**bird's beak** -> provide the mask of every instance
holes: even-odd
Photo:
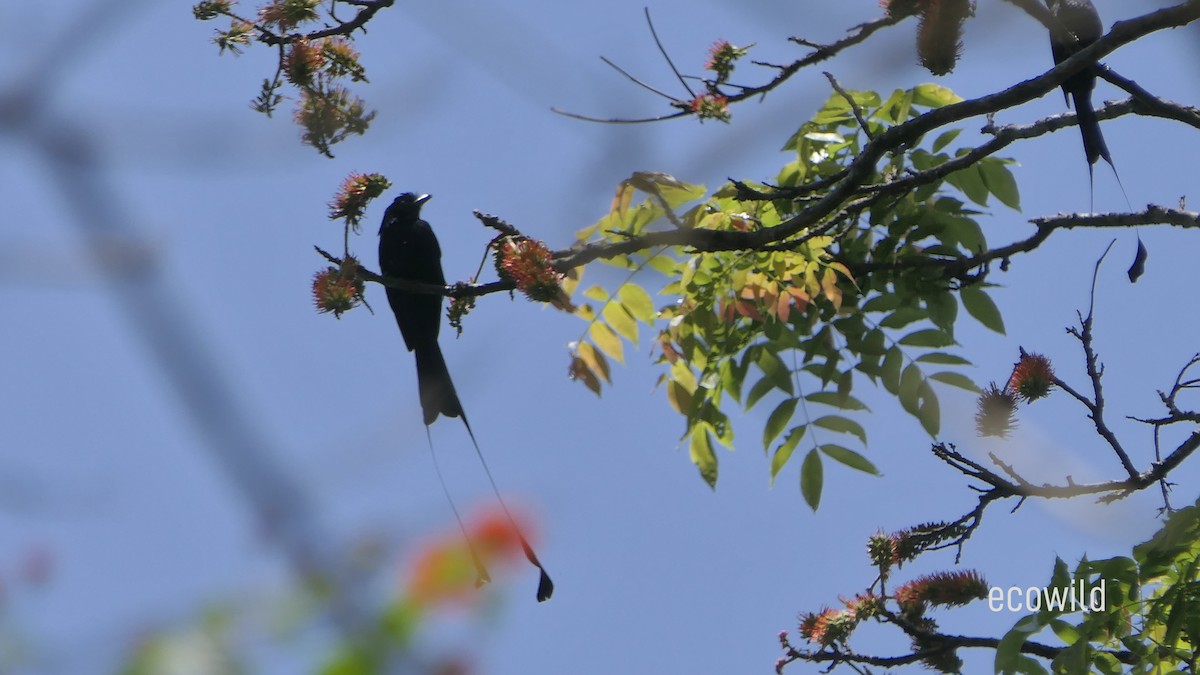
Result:
[[[427,201],[431,198],[431,194],[422,194],[417,198],[415,203],[419,205]]]

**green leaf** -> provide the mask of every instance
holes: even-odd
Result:
[[[958,303],[953,294],[947,291],[928,294],[926,298],[926,306],[931,320],[935,325],[948,333],[952,334],[955,321],[957,317]]]
[[[1006,675],[1021,672],[1023,656],[1020,651],[1025,642],[1034,634],[1040,631],[1042,627],[1034,615],[1028,615],[1017,622],[1009,632],[1002,637],[996,648],[994,664],[995,673]]]
[[[812,510],[816,511],[819,505],[823,486],[823,468],[819,452],[815,449],[808,452],[801,466],[800,483],[802,495]]]
[[[899,390],[897,395],[903,408],[914,416],[918,414],[920,403],[919,391],[924,379],[919,367],[915,364],[910,364],[904,369],[900,379]]]
[[[720,367],[721,375],[721,382],[725,392],[736,402],[741,403],[741,391],[744,377],[746,372],[744,368],[740,367],[734,359],[728,359],[723,362]]]
[[[1049,673],[1041,663],[1032,657],[1022,655],[1019,660],[1017,667],[1017,672],[1021,675],[1048,675]]]
[[[963,287],[960,292],[963,304],[968,313],[986,327],[1000,334],[1005,334],[1005,329],[1001,313],[990,297],[977,285]]]
[[[938,153],[952,142],[961,133],[962,129],[960,128],[956,128],[941,134],[932,145],[932,153]]]
[[[863,312],[880,312],[899,308],[903,303],[903,298],[897,293],[883,293],[872,297],[863,304],[861,308]]]
[[[638,328],[636,323],[626,310],[623,305],[618,302],[614,301],[606,304],[602,313],[605,320],[617,333],[632,343],[636,343],[638,339]]]
[[[936,380],[950,385],[964,389],[973,393],[981,393],[981,391],[970,378],[960,373],[954,372],[944,371],[930,375],[930,379]]]
[[[711,488],[715,489],[718,474],[717,459],[712,448],[708,424],[698,423],[692,429],[690,447],[690,458],[699,470],[702,477]]]
[[[1020,203],[1018,186],[1012,174],[1007,168],[1004,161],[994,158],[986,158],[978,164],[985,184],[988,190],[1004,204],[1013,210],[1020,211]]]
[[[970,361],[962,357],[952,354],[941,352],[930,352],[917,357],[914,361],[925,363],[945,365],[971,365]]]
[[[656,312],[652,299],[644,289],[636,284],[626,283],[618,290],[618,296],[627,311],[636,319],[648,324],[654,320]]]
[[[963,101],[962,98],[946,87],[930,83],[925,83],[913,88],[913,103],[924,107],[937,108]]]
[[[886,337],[883,331],[878,329],[872,329],[866,335],[858,347],[857,352],[861,355],[883,355],[886,351]]]
[[[763,377],[756,382],[751,388],[746,398],[744,409],[748,411],[764,396],[774,388],[772,381],[768,377]]]
[[[775,452],[772,458],[771,467],[771,485],[773,485],[775,479],[783,467],[788,462],[799,442],[805,434],[807,427],[806,425],[798,425],[790,430],[784,441]]]
[[[857,470],[874,475],[880,475],[878,469],[868,460],[860,454],[854,451],[839,445],[833,444],[824,444],[818,447],[824,453],[836,461]]]
[[[883,361],[881,376],[885,389],[894,395],[898,394],[900,386],[901,376],[901,371],[903,364],[903,354],[898,346],[893,346],[887,353]]]
[[[945,231],[943,236],[953,238],[963,250],[973,253],[978,253],[986,248],[986,239],[978,222],[973,219],[965,217],[946,217],[940,220],[944,223]]]
[[[589,334],[592,340],[604,353],[618,361],[623,363],[623,346],[621,341],[606,324],[598,321],[592,323],[589,329]]]
[[[1065,587],[1071,585],[1071,576],[1068,568],[1065,562],[1060,557],[1056,556],[1055,562],[1050,583],[1050,587]]]
[[[848,369],[839,376],[838,380],[836,393],[840,400],[844,402],[850,397],[850,393],[852,389],[854,380],[854,374],[853,369]]]
[[[833,392],[822,391],[813,393],[804,397],[808,402],[818,403],[847,410],[868,410],[867,406],[859,400],[851,396],[847,395],[843,397],[837,393]]]
[[[764,450],[768,450],[771,444],[779,435],[792,418],[799,399],[795,398],[788,398],[781,402],[769,416],[763,431],[763,440]]]
[[[946,181],[957,188],[971,201],[982,206],[986,206],[989,193],[982,175],[977,166],[973,165],[954,172],[946,176]]]
[[[776,387],[790,395],[794,395],[794,390],[791,372],[784,364],[777,354],[772,351],[764,349],[756,362],[766,377]]]
[[[838,416],[831,415],[819,418],[813,421],[812,424],[839,433],[847,433],[857,436],[865,445],[867,441],[866,433],[862,426],[850,419]]]
[[[940,430],[940,404],[934,392],[927,382],[923,382],[920,392],[921,402],[917,415],[918,420],[927,433],[932,437],[936,437]]]
[[[949,336],[946,332],[940,329],[932,328],[917,331],[909,334],[900,339],[899,343],[903,345],[910,346],[937,348],[950,346],[955,344],[953,338]]]
[[[954,339],[945,333],[947,332],[939,328],[927,328],[906,335],[900,339],[900,344],[912,347],[948,347],[954,344]]]
[[[1125,671],[1123,664],[1113,655],[1105,652],[1099,652],[1093,655],[1093,665],[1101,675],[1122,675]],[[1183,671],[1175,670],[1162,674],[1165,675],[1184,675]]]
[[[1052,619],[1049,624],[1055,635],[1067,645],[1073,644],[1080,639],[1081,635],[1078,629],[1073,625],[1060,619]]]
[[[926,318],[928,315],[926,311],[920,308],[909,306],[899,308],[887,317],[880,321],[879,326],[886,328],[899,328],[919,320]]]

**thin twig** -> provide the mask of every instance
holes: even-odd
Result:
[[[644,7],[644,13],[649,29],[656,44],[660,52],[679,81],[692,99],[695,99],[696,95],[676,67],[661,42],[654,27],[648,7]]]

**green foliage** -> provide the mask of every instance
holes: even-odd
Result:
[[[595,350],[578,343],[571,372],[599,393],[599,380],[610,381],[606,357],[624,361],[623,341],[638,342],[640,324],[655,329],[663,385],[670,405],[686,420],[683,437],[704,480],[714,486],[718,473],[714,443],[733,449],[734,432],[725,408],[731,402],[748,412],[766,398],[772,398],[761,435],[773,480],[788,466],[801,442],[808,444],[800,472],[801,492],[815,509],[823,486],[822,454],[854,469],[875,474],[875,466],[858,452],[827,441],[846,437],[866,446],[867,432],[849,415],[866,409],[851,393],[864,379],[890,392],[932,437],[940,430],[940,407],[933,382],[979,391],[969,377],[947,368],[968,365],[968,360],[952,352],[960,302],[970,316],[992,330],[1004,332],[1001,314],[980,283],[965,286],[928,261],[960,260],[987,248],[983,232],[967,202],[985,206],[990,196],[1015,209],[1020,201],[1006,160],[987,157],[972,165],[892,196],[848,202],[827,218],[767,247],[708,251],[666,246],[613,257],[605,262],[632,272],[614,293],[594,285],[583,294],[600,307],[581,302],[577,313],[591,324],[586,332]],[[618,243],[667,227],[745,233],[785,225],[809,203],[822,198],[870,139],[926,110],[961,100],[943,86],[925,85],[895,92],[885,100],[871,91],[835,95],[783,144],[788,158],[770,187],[728,183],[711,192],[664,174],[639,173],[620,184],[610,212],[578,236],[582,243]],[[946,151],[958,133],[950,130],[932,142],[885,158],[868,184],[881,184],[912,171],[930,171],[970,150]],[[633,275],[652,271],[663,277],[661,283],[635,283]],[[666,301],[655,312],[648,289],[658,286]]]
[[[1104,605],[1075,610],[1045,607],[1021,619],[1001,640],[996,652],[995,669],[997,673],[1048,672],[1020,650],[1023,644],[1049,627],[1064,646],[1050,664],[1054,673],[1173,673],[1196,672],[1196,647],[1200,642],[1200,509],[1195,505],[1173,513],[1161,529],[1150,540],[1134,548],[1132,557],[1119,557],[1098,561],[1082,560],[1071,573],[1061,559],[1056,561],[1047,589],[1084,589],[1086,599],[1098,599],[1103,588]]]

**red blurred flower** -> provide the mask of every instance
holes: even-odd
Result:
[[[1045,397],[1053,385],[1053,368],[1048,358],[1039,354],[1029,354],[1023,353],[1019,361],[1015,365],[1006,389],[1019,398],[1029,402]]]

